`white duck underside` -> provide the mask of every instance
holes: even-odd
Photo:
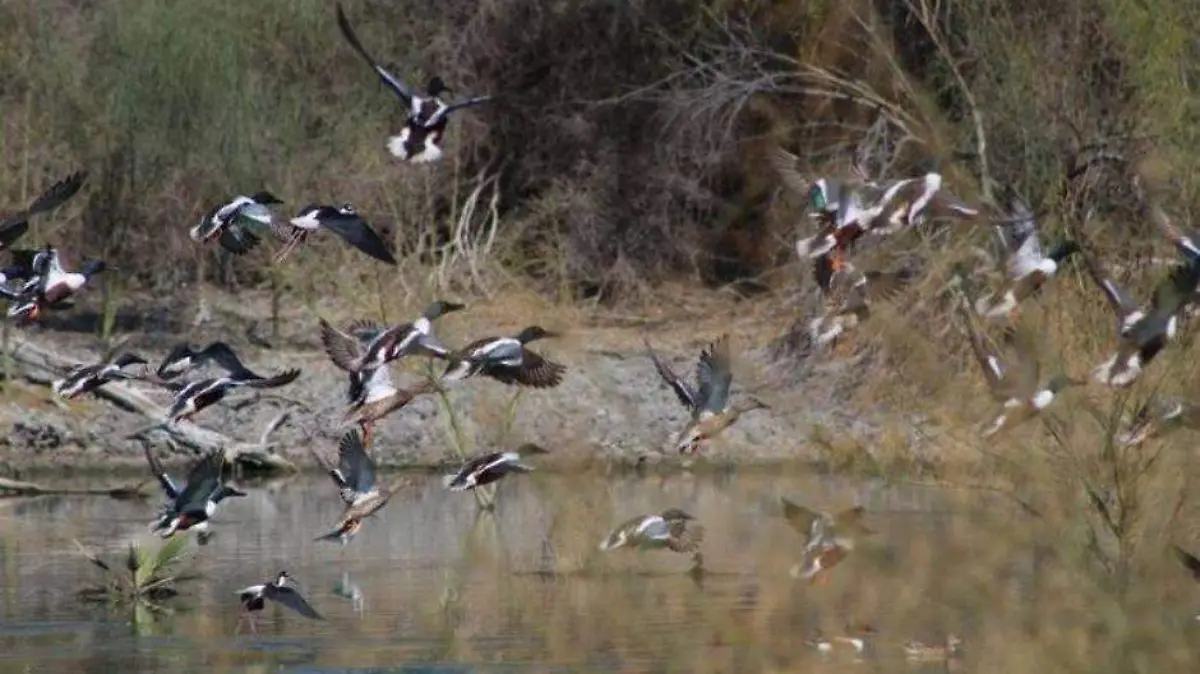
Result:
[[[832,235],[827,235],[823,236],[816,236],[798,240],[796,244],[796,249],[799,256],[803,258],[814,258],[829,253],[836,245],[836,238]]]
[[[1100,383],[1116,387],[1123,387],[1128,386],[1138,379],[1142,371],[1141,355],[1135,352],[1127,359],[1122,367],[1118,367],[1117,360],[1118,355],[1114,355],[1092,371],[1092,378]]]
[[[409,161],[413,163],[428,163],[436,161],[442,158],[443,152],[438,144],[434,134],[426,135],[418,151],[410,155],[409,141],[411,134],[410,127],[405,127],[396,135],[389,138],[387,148],[392,155],[404,161]]]

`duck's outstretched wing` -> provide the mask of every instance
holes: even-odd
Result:
[[[445,117],[458,110],[490,102],[496,97],[489,95],[474,97],[448,105],[444,109],[440,111],[440,116]]]
[[[275,388],[284,386],[289,384],[296,380],[300,375],[302,371],[298,368],[292,368],[272,377],[266,378],[258,378],[246,380],[240,380],[239,384],[253,388]]]
[[[401,80],[380,66],[369,54],[358,39],[345,15],[340,3],[336,7],[336,12],[338,25],[345,39],[350,45],[370,66],[376,73],[384,84],[389,88],[411,109],[412,101],[411,89]]]
[[[998,354],[988,346],[982,333],[974,322],[969,310],[964,307],[962,311],[964,329],[967,334],[973,355],[980,366],[989,388],[996,397],[1002,397],[1001,389],[1006,376],[1006,369]]]
[[[732,370],[730,357],[728,336],[724,335],[711,344],[702,352],[697,365],[698,400],[701,412],[716,414],[724,411],[728,401],[730,387],[732,380]]]
[[[246,367],[231,347],[226,343],[218,341],[208,344],[196,357],[202,362],[213,362],[228,373],[239,378],[262,378]]]
[[[644,339],[648,354],[659,376],[674,392],[680,403],[690,411],[697,409],[699,398],[696,391],[685,381],[676,374],[657,354],[651,345],[648,339]]]
[[[339,471],[349,487],[359,494],[366,494],[374,488],[375,482],[374,468],[368,455],[362,438],[357,430],[351,430],[343,436],[339,442]]]
[[[821,517],[819,513],[790,500],[785,497],[780,497],[781,504],[784,517],[793,528],[806,537],[807,541],[812,535],[814,524]]]
[[[1088,273],[1104,295],[1110,306],[1118,318],[1118,321],[1123,323],[1125,317],[1139,310],[1139,306],[1127,292],[1113,281],[1110,272],[1097,257],[1090,251],[1085,251],[1083,256]]]
[[[786,188],[798,195],[807,196],[811,186],[810,182],[798,169],[799,157],[781,148],[775,148],[771,154],[771,163]]]
[[[160,461],[154,455],[148,442],[144,446],[144,452],[153,475],[160,484],[169,499],[174,500],[179,497],[180,490],[163,468]]]
[[[349,214],[322,219],[321,226],[336,234],[349,245],[369,256],[393,266],[397,266],[397,261],[382,239],[361,216]]]
[[[354,371],[354,364],[361,356],[360,345],[363,340],[361,336],[357,338],[332,326],[329,322],[322,317],[319,321],[323,349],[337,368],[350,372]],[[364,326],[361,330],[367,330]],[[352,326],[351,331],[356,328]]]
[[[185,513],[195,511],[203,511],[210,497],[221,484],[221,474],[224,463],[224,456],[222,451],[214,450],[196,462],[188,472],[186,485],[176,499],[175,508],[178,513]]]
[[[550,360],[522,346],[521,364],[514,367],[505,365],[493,366],[485,364],[484,371],[490,377],[505,384],[525,386],[535,388],[552,388],[559,385],[566,370],[566,366]]]
[[[318,620],[324,620],[323,616],[316,611],[296,590],[290,587],[280,587],[269,583],[264,589],[264,596],[277,602],[308,618]]]

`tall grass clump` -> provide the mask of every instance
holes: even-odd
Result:
[[[162,610],[162,603],[178,595],[177,584],[195,578],[180,569],[186,561],[187,537],[180,536],[169,539],[156,549],[133,542],[129,544],[124,562],[120,567],[105,560],[77,543],[80,553],[94,566],[102,572],[103,579],[101,584],[84,588],[79,595],[87,601],[140,605],[157,610]]]

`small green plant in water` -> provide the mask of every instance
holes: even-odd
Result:
[[[75,541],[82,555],[103,572],[103,583],[85,588],[78,593],[86,602],[129,603],[150,608],[161,609],[160,603],[179,595],[176,584],[194,579],[194,575],[179,572],[184,561],[188,538],[184,536],[177,536],[170,539],[157,549],[131,542],[122,568],[104,560]]]

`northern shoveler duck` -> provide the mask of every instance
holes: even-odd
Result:
[[[186,482],[181,489],[166,472],[147,444],[144,449],[152,473],[159,482],[168,500],[151,526],[151,530],[166,539],[177,532],[193,530],[199,534],[199,543],[204,546],[212,534],[209,529],[210,518],[215,514],[218,504],[227,497],[243,497],[245,493],[226,484],[222,477],[225,456],[219,451],[213,451],[194,463],[188,473]]]
[[[924,222],[926,211],[933,208],[968,217],[978,216],[980,212],[943,189],[943,177],[933,171],[922,177],[878,182],[858,179],[840,180],[821,178],[811,183],[798,169],[798,157],[777,147],[771,158],[778,174],[789,189],[809,199],[812,217],[826,222],[819,234],[796,242],[797,253],[803,258],[813,258],[829,254],[835,270],[843,266],[846,249],[863,234],[887,235]]]
[[[172,424],[185,420],[190,420],[199,412],[223,399],[231,390],[242,387],[261,389],[277,388],[290,384],[300,376],[302,370],[294,368],[268,378],[259,376],[247,370],[227,374],[220,377],[203,379],[184,384],[177,385],[172,382],[162,383],[177,392],[167,413],[167,423]]]
[[[185,342],[177,344],[160,363],[155,374],[164,381],[172,380],[184,374],[199,370],[213,363],[229,374],[242,374],[255,377],[259,376],[248,369],[228,344],[218,341],[210,343],[198,350]]]
[[[1012,360],[1006,363],[997,352],[988,346],[980,329],[975,325],[971,313],[964,307],[963,312],[964,324],[974,356],[981,368],[990,392],[995,400],[1002,404],[1003,409],[991,424],[982,430],[982,437],[986,438],[1016,426],[1034,417],[1051,404],[1059,393],[1069,387],[1083,383],[1064,374],[1058,374],[1050,378],[1043,387],[1040,378],[1040,364],[1035,348],[1033,337],[1028,331],[1010,331]]]
[[[655,352],[648,340],[644,340],[650,358],[662,380],[674,391],[678,399],[691,413],[691,421],[681,430],[676,439],[676,447],[681,454],[689,454],[697,452],[705,442],[715,437],[738,420],[743,413],[758,409],[770,409],[766,404],[755,398],[741,405],[731,405],[729,399],[732,376],[728,337],[722,336],[701,352],[697,367],[697,380],[695,389],[678,376]]]
[[[928,645],[916,640],[909,640],[902,646],[907,660],[912,663],[945,661],[957,657],[962,643],[961,638],[951,632],[946,637],[944,644],[940,645]]]
[[[1117,443],[1129,447],[1139,445],[1150,439],[1158,438],[1170,432],[1183,428],[1200,430],[1200,405],[1191,402],[1151,400],[1137,408],[1126,430],[1117,435]]]
[[[975,303],[975,311],[988,319],[1006,317],[1015,321],[1017,308],[1020,303],[1041,289],[1047,280],[1055,275],[1061,265],[1069,256],[1080,251],[1078,243],[1071,240],[1060,241],[1047,253],[1043,253],[1034,216],[1029,207],[1015,194],[1010,201],[1011,218],[997,227],[1004,245],[1004,263],[1005,283],[995,292],[978,297]]]
[[[842,335],[856,327],[870,316],[870,305],[893,297],[918,276],[914,271],[907,269],[886,272],[876,271],[859,272],[848,261],[841,269],[833,273],[824,294],[825,306],[821,315],[811,320],[809,324],[810,340],[820,347],[835,341]]]
[[[281,571],[273,581],[246,587],[237,591],[243,609],[242,616],[250,621],[252,631],[256,631],[253,614],[264,609],[266,600],[270,599],[288,608],[309,619],[324,620],[323,616],[316,611],[292,585],[292,579],[286,571]]]
[[[207,213],[198,225],[190,230],[189,235],[194,242],[205,243],[217,239],[220,246],[232,254],[242,255],[256,247],[265,235],[275,232],[274,216],[268,207],[284,203],[268,191],[260,191],[251,196],[239,195],[227,203],[215,207]]]
[[[447,105],[439,96],[450,90],[440,77],[435,76],[430,79],[424,95],[417,95],[403,82],[378,64],[363,47],[350,25],[339,2],[336,8],[337,20],[341,32],[350,45],[368,64],[375,72],[383,83],[402,101],[408,110],[404,128],[388,140],[387,147],[391,154],[401,160],[417,163],[434,162],[442,157],[441,143],[450,115],[459,110],[491,101],[492,96],[479,96]]]
[[[59,309],[71,307],[69,300],[78,292],[84,288],[95,275],[104,271],[108,267],[103,260],[90,260],[84,263],[79,272],[70,272],[63,269],[58,251],[50,246],[36,254],[33,264],[34,271],[37,275],[15,299],[14,306],[9,309],[8,315],[28,322],[36,320],[44,309]]]
[[[132,379],[136,377],[125,372],[124,368],[134,365],[146,365],[147,361],[138,354],[113,348],[107,351],[96,364],[87,365],[79,364],[69,369],[62,378],[53,381],[51,387],[53,392],[63,398],[72,399],[93,391],[116,379]]]
[[[697,524],[688,524],[696,518],[679,508],[670,508],[659,514],[651,514],[634,517],[616,527],[599,545],[600,551],[609,551],[621,548],[637,550],[656,550],[667,549],[682,553],[695,553],[704,539],[704,528]]]
[[[840,562],[853,551],[857,536],[874,533],[862,521],[865,515],[865,508],[858,506],[833,514],[812,510],[781,496],[783,515],[790,525],[805,537],[802,563],[793,567],[789,572],[793,577],[822,583],[827,580],[827,572]]]
[[[66,202],[80,190],[89,175],[86,171],[80,171],[70,175],[54,184],[22,211],[9,214],[0,219],[0,251],[8,248],[28,231],[28,219],[35,215],[49,211]]]
[[[339,368],[353,373],[382,366],[410,354],[421,353],[445,359],[450,352],[437,338],[433,331],[433,322],[445,314],[465,309],[464,304],[441,300],[437,300],[429,304],[422,315],[411,323],[406,323],[387,328],[368,321],[355,321],[345,331],[336,329],[323,319],[319,320],[323,346],[330,358]]]
[[[1191,302],[1200,278],[1200,260],[1194,260],[1176,267],[1156,287],[1148,310],[1144,310],[1118,285],[1094,255],[1084,254],[1089,274],[1104,294],[1110,306],[1117,315],[1119,344],[1116,354],[1093,370],[1092,376],[1098,382],[1116,387],[1130,386],[1154,358],[1176,334],[1180,312]]]
[[[375,467],[367,452],[363,439],[357,431],[352,430],[344,435],[339,442],[337,466],[331,465],[319,454],[314,451],[314,455],[318,462],[330,475],[339,491],[339,496],[345,505],[345,509],[336,527],[330,532],[314,540],[336,541],[344,546],[360,529],[364,520],[377,512],[387,504],[393,493],[391,489],[381,488],[376,484]]]
[[[345,243],[371,257],[393,266],[398,265],[395,257],[378,234],[354,208],[350,203],[339,206],[310,204],[302,209],[286,223],[279,226],[279,234],[286,243],[276,256],[275,263],[281,263],[295,247],[301,244],[313,233],[321,229],[330,231],[339,236]]]
[[[534,471],[533,467],[521,463],[522,455],[548,453],[547,449],[535,444],[527,443],[512,451],[489,453],[469,460],[456,473],[443,476],[443,486],[450,491],[466,491],[495,482],[511,473],[528,473]]]
[[[447,355],[448,365],[442,377],[443,381],[455,381],[478,375],[489,377],[508,385],[517,385],[538,388],[551,388],[559,385],[566,370],[565,366],[547,359],[526,347],[530,342],[558,335],[539,326],[531,326],[524,329],[514,337],[486,337],[475,341]]]

